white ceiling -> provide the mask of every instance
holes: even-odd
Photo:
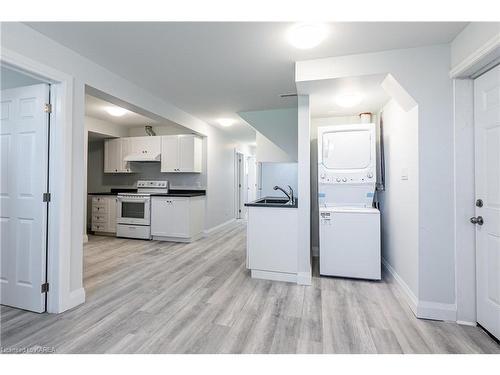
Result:
[[[238,119],[236,112],[290,107],[296,105],[296,98],[283,99],[278,95],[295,91],[294,74],[294,61],[325,57],[435,44],[449,43],[467,24],[462,22],[408,23],[330,23],[330,35],[325,42],[312,50],[297,50],[287,43],[285,35],[292,23],[260,22],[235,23],[221,22],[153,22],[147,23],[105,22],[101,23],[83,22],[45,22],[27,24],[33,28],[99,64],[144,88],[204,121],[217,126],[215,119],[222,117],[233,117]],[[253,138],[253,132],[242,125],[226,129],[239,138]]]
[[[380,86],[386,75],[382,74],[380,75],[371,75],[305,82],[301,84],[301,94],[310,94],[311,116],[316,118],[321,117],[327,117],[357,115],[363,112],[369,112],[376,113],[385,105],[390,98],[386,91]],[[345,108],[336,104],[336,97],[347,93],[358,93],[362,95],[362,99],[360,103],[350,108]]]
[[[155,126],[168,126],[177,128],[184,131],[187,129],[171,121],[166,121],[160,122],[131,111],[128,111],[125,115],[118,117],[110,115],[105,109],[109,107],[117,107],[116,105],[99,98],[86,94],[85,97],[85,114],[88,116],[130,128],[131,127],[144,126],[148,125]]]

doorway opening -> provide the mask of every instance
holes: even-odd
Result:
[[[0,304],[40,313],[47,311],[49,285],[48,281],[49,221],[50,186],[49,179],[50,119],[52,111],[50,83],[15,68],[1,64],[1,117],[0,121],[1,149],[1,192],[2,240],[1,253],[2,267],[0,273],[1,287]]]
[[[244,204],[246,203],[247,179],[247,175],[245,171],[246,160],[243,153],[237,152],[235,154],[235,199],[236,219],[244,219],[246,216],[245,208]]]

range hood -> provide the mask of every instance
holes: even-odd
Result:
[[[161,155],[160,153],[154,154],[142,153],[144,154],[133,154],[127,155],[124,159],[124,161],[131,162],[160,162],[161,160]]]

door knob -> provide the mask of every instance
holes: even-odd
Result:
[[[479,217],[472,217],[470,220],[471,223],[479,225],[483,225],[484,223],[483,217],[481,216],[477,216]]]

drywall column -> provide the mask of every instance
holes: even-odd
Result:
[[[298,267],[297,284],[310,285],[312,280],[311,265],[311,242],[310,229],[311,225],[310,214],[310,138],[310,117],[309,96],[298,96],[298,208],[299,212],[298,225]]]

